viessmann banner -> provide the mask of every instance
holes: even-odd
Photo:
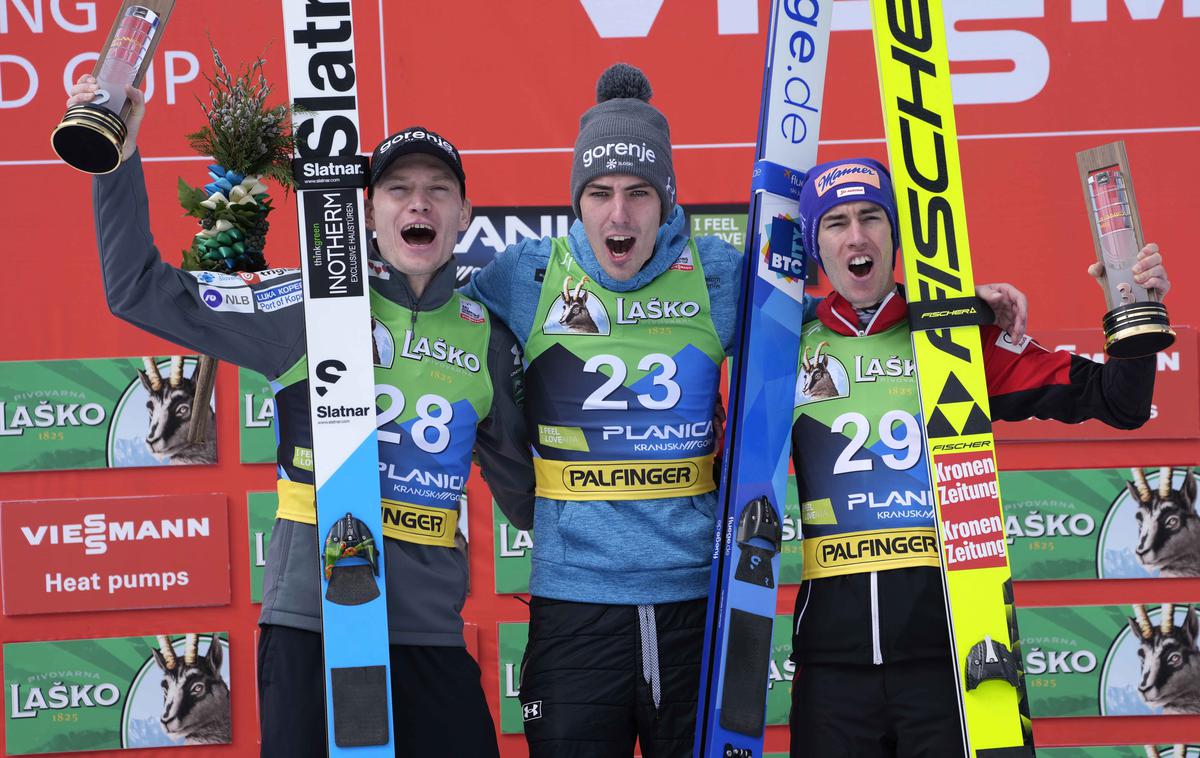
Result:
[[[203,464],[216,463],[215,419],[208,426],[208,432],[198,444],[187,439],[191,417],[203,414],[214,415],[215,393],[207,408],[192,408],[191,401],[195,391],[191,378],[197,362],[193,355],[159,358],[126,358],[0,362],[0,471],[53,470]],[[178,362],[178,377],[171,369]]]
[[[227,502],[224,494],[184,495],[0,502],[0,579],[4,615],[224,605],[230,600]]]

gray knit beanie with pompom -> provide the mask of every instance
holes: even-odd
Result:
[[[643,178],[653,186],[659,195],[662,211],[660,223],[665,222],[675,207],[676,185],[672,159],[669,125],[665,116],[649,102],[653,92],[642,70],[625,63],[616,63],[602,73],[597,82],[597,104],[581,115],[579,135],[575,143],[571,177],[572,204],[576,215],[580,217],[580,198],[586,185],[599,177],[614,174],[629,174]]]

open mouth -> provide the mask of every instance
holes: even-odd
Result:
[[[873,270],[874,263],[869,256],[859,255],[851,259],[848,263],[848,267],[851,274],[859,279],[865,277]]]
[[[401,231],[401,235],[403,239],[407,244],[415,246],[425,246],[431,244],[436,237],[436,232],[431,225],[420,223],[414,223],[403,227]]]
[[[606,246],[611,255],[616,258],[620,258],[628,254],[634,245],[636,238],[631,236],[614,235],[606,238]]]

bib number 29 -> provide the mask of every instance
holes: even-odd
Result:
[[[920,426],[912,414],[897,409],[884,414],[878,425],[878,434],[880,441],[890,451],[879,456],[880,460],[889,468],[895,470],[907,470],[919,461],[923,447]],[[845,430],[851,430],[849,445],[838,455],[832,473],[839,474],[872,470],[873,460],[869,458],[858,459],[854,457],[864,446],[870,434],[871,424],[865,415],[857,412],[848,412],[837,417],[831,426],[833,434],[841,434]]]

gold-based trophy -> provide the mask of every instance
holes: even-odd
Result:
[[[126,86],[138,86],[143,80],[175,0],[125,0],[92,72],[99,88],[93,101],[70,107],[51,135],[54,151],[70,166],[90,174],[104,174],[114,170],[121,164],[123,147],[127,132],[125,122],[132,107],[125,93]]]
[[[1097,259],[1105,266],[1102,282],[1109,310],[1103,320],[1106,353],[1113,358],[1131,358],[1150,355],[1171,345],[1176,338],[1158,291],[1145,289],[1135,282],[1132,269],[1144,241],[1124,143],[1118,141],[1076,153]]]

